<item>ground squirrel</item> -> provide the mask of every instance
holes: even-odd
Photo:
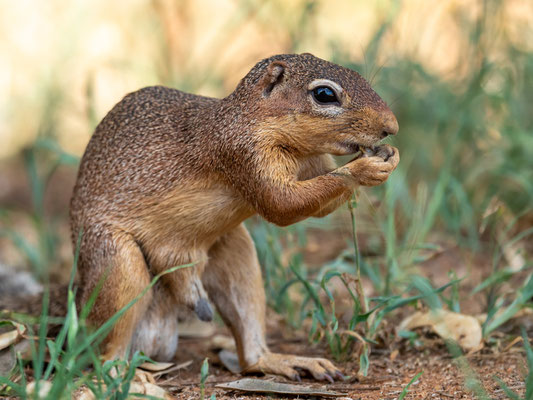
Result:
[[[177,305],[185,305],[196,311],[201,319],[210,319],[213,313],[207,299],[213,303],[235,337],[240,364],[244,371],[274,373],[297,379],[299,370],[306,370],[316,379],[330,379],[339,373],[329,360],[271,353],[265,342],[265,297],[261,273],[253,243],[242,221],[257,213],[277,225],[286,226],[311,216],[320,217],[330,213],[347,200],[357,185],[372,186],[384,182],[399,162],[398,150],[388,145],[378,146],[365,155],[337,169],[331,156],[353,154],[363,147],[372,147],[383,138],[398,131],[396,118],[384,102],[358,73],[307,54],[272,56],[257,63],[228,97],[221,99],[203,97],[160,86],[144,88],[128,95],[114,107],[97,127],[82,158],[71,203],[71,223],[73,243],[82,231],[79,259],[79,305],[86,302],[103,274],[108,272],[89,317],[91,324],[100,325],[139,294],[156,274],[178,265],[196,263],[193,267],[167,274],[118,321],[103,344],[103,357],[109,359],[124,356],[128,345],[158,360],[172,359],[177,349]]]

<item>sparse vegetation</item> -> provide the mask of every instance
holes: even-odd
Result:
[[[256,245],[263,270],[268,303],[286,325],[342,363],[357,359],[360,375],[367,375],[372,362],[369,357],[372,346],[386,347],[403,336],[406,346],[417,347],[417,333],[401,331],[397,337],[383,326],[387,319],[398,321],[397,311],[407,314],[421,307],[433,309],[445,308],[457,312],[473,309],[482,316],[483,337],[488,347],[500,350],[503,337],[517,333],[499,331],[513,318],[533,306],[532,238],[533,234],[533,52],[529,43],[517,42],[511,31],[512,21],[503,2],[484,0],[474,2],[477,12],[458,6],[452,16],[461,46],[456,67],[446,75],[431,69],[414,54],[382,54],[388,40],[395,35],[394,25],[403,6],[387,1],[380,15],[383,20],[366,45],[363,60],[355,58],[343,44],[332,39],[325,54],[333,61],[362,72],[384,99],[388,100],[400,123],[400,134],[390,142],[399,148],[402,161],[387,183],[378,188],[358,190],[356,201],[323,220],[310,220],[282,229],[254,218],[247,223]],[[78,315],[75,307],[72,275],[69,293],[68,313],[55,340],[46,337],[48,320],[46,302],[35,332],[30,335],[31,361],[20,359],[11,376],[0,376],[0,395],[38,398],[40,381],[52,381],[46,399],[66,398],[85,385],[99,398],[125,398],[136,367],[148,359],[136,352],[129,362],[100,363],[95,346],[124,309],[96,332],[88,332],[84,323],[90,304]],[[49,282],[49,273],[63,264],[59,249],[62,239],[56,227],[66,224],[66,213],[53,215],[45,208],[45,193],[59,166],[75,170],[79,158],[63,150],[57,137],[57,118],[65,98],[59,86],[49,82],[39,86],[43,100],[37,141],[18,154],[28,178],[32,208],[0,205],[0,237],[7,238],[42,282]],[[156,82],[192,91],[208,88],[221,95],[228,92],[223,76],[215,61],[221,49],[209,60],[214,70],[190,68],[172,71],[175,62],[171,44],[160,38],[151,47],[160,49]],[[277,22],[289,38],[276,48],[286,51],[307,51],[317,32],[319,1],[302,1],[296,12],[300,17]],[[252,21],[263,27],[282,5],[277,2],[238,1],[241,11],[223,26],[224,41],[240,34],[239,28]],[[309,241],[318,229],[337,239],[343,249],[320,265],[308,259]],[[528,369],[522,396],[508,387],[501,377],[494,378],[510,399],[532,399],[533,387],[533,357],[527,332],[522,334]],[[460,255],[461,269],[439,263],[436,268],[445,268],[446,282],[435,280],[426,265],[448,250]],[[490,398],[490,393],[473,373],[459,349],[450,346],[477,398]],[[96,116],[93,79],[89,76],[80,78],[87,82],[87,112],[78,118],[91,129],[103,115]],[[161,15],[160,2],[146,3],[147,15],[139,16],[157,24],[162,36],[174,21]],[[20,218],[31,221],[31,241],[19,228]],[[201,369],[201,395],[203,399],[208,367],[207,358]],[[404,388],[399,398],[407,398],[410,385],[422,377],[418,373]],[[475,281],[468,278],[482,265],[489,265]],[[36,382],[32,395],[26,391],[29,379]],[[531,38],[532,23],[526,28]],[[479,304],[472,308],[472,298]]]

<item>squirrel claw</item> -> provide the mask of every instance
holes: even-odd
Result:
[[[296,370],[303,370],[310,374],[315,380],[326,380],[333,384],[335,378],[341,379],[337,373],[332,374],[330,371],[338,371],[336,367],[328,360],[321,358],[317,358],[303,357],[284,354],[270,353],[265,353],[259,359],[257,363],[244,369],[244,372],[250,373],[257,372],[267,373],[281,375],[293,380],[301,381],[300,376]]]
[[[335,377],[339,379],[340,380],[344,380],[347,378],[338,370],[336,370],[335,373]]]

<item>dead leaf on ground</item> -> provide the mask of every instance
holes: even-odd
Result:
[[[130,386],[129,394],[140,394],[157,397],[158,398],[168,399],[172,399],[173,397],[169,395],[167,391],[160,387],[155,384],[148,382],[132,382]],[[138,398],[138,396],[127,396],[133,398]]]
[[[0,325],[0,376],[7,376],[13,369],[16,365],[16,353],[19,352],[25,353],[29,348],[29,341],[23,338],[23,336],[26,331],[26,326],[11,320],[1,320]]]
[[[51,388],[52,388],[52,383],[48,381],[42,380],[40,380],[37,394],[36,398],[45,398],[48,394],[49,393]],[[36,381],[31,381],[33,382],[28,383],[26,387],[26,393],[31,396],[35,392],[37,384]]]
[[[153,377],[156,378],[165,374],[168,374],[175,371],[186,368],[192,364],[194,360],[189,360],[187,361],[173,366],[173,367],[163,370],[153,373]]]
[[[155,384],[148,382],[131,382],[127,399],[138,399],[139,395],[143,395],[141,397],[149,396],[167,400],[172,400],[176,397],[171,396],[168,392],[159,386]],[[95,400],[96,398],[94,394],[88,387],[84,387],[75,394],[72,398],[75,400]]]
[[[264,393],[269,393],[291,395],[313,396],[330,397],[341,397],[347,395],[343,393],[317,389],[307,386],[275,382],[257,379],[246,378],[235,381],[216,385],[215,387],[227,390],[237,390],[245,392]]]
[[[417,312],[403,320],[399,327],[399,330],[407,330],[425,326],[431,327],[434,332],[444,339],[450,339],[455,341],[464,349],[470,351],[479,349],[482,345],[482,330],[479,322],[475,317],[444,310],[433,310],[435,311]]]
[[[138,367],[140,368],[147,371],[156,372],[162,371],[168,369],[174,365],[174,363],[160,362],[146,362],[142,364]]]
[[[19,323],[12,321],[8,320],[0,321],[0,327],[9,329],[6,332],[0,333],[0,351],[16,343],[22,339],[23,335],[26,331],[26,327]]]

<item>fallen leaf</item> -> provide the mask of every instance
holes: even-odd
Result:
[[[170,368],[165,370],[159,371],[153,374],[154,378],[156,378],[162,375],[167,374],[174,371],[178,370],[183,369],[189,366],[193,363],[193,360],[189,360],[189,361],[184,362],[176,365]]]
[[[73,400],[95,400],[95,397],[93,392],[87,387],[82,387],[82,388],[76,391],[72,397]]]
[[[41,380],[39,381],[39,385],[38,392],[36,398],[45,398],[48,394],[49,392],[52,387],[52,383],[48,381]],[[35,380],[31,382],[26,385],[26,393],[29,395],[35,394],[34,393],[37,385]]]
[[[434,332],[444,339],[450,339],[455,341],[464,349],[469,351],[479,349],[482,345],[482,330],[479,322],[475,317],[444,310],[433,310],[435,311],[417,312],[403,320],[398,329],[401,330],[407,330],[425,326],[431,327]]]
[[[129,393],[130,395],[135,394],[141,394],[154,397],[166,399],[173,399],[167,392],[167,391],[153,383],[145,382],[141,383],[137,382],[132,382],[130,386]],[[128,398],[138,398],[138,396],[128,396]]]
[[[155,384],[147,382],[131,382],[127,399],[137,399],[140,397],[150,396],[153,397],[167,400],[171,400],[175,399],[167,391]],[[88,387],[84,387],[76,393],[73,397],[74,400],[95,400],[96,398],[94,394]]]
[[[173,366],[174,364],[175,363],[157,362],[146,362],[142,364],[138,367],[140,368],[147,371],[156,372],[162,371],[167,369]]]
[[[4,328],[12,328],[5,332],[0,334],[0,351],[16,343],[23,338],[23,334],[25,333],[26,329],[24,325],[8,320],[0,321],[0,326]]]
[[[308,386],[281,383],[257,379],[246,378],[231,382],[216,385],[215,387],[227,390],[239,390],[244,392],[269,393],[292,395],[319,396],[326,397],[338,397],[345,396],[345,393],[334,392],[316,389]]]
[[[156,382],[154,377],[151,372],[145,371],[139,368],[136,368],[134,378],[135,381],[138,381],[143,384],[146,383],[150,383],[155,384]]]

